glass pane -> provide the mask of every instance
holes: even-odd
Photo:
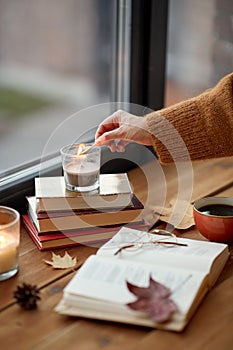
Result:
[[[200,93],[204,90],[214,85],[225,75],[229,73],[233,70],[233,0],[170,0],[168,36],[167,70],[166,85],[166,106],[170,105],[174,103],[194,96]]]
[[[5,171],[11,169],[40,157],[46,144],[53,133],[71,116],[78,111],[94,105],[111,101],[112,95],[115,49],[116,2],[105,0],[10,0],[0,0],[0,157],[1,161],[0,170],[0,176]],[[99,116],[92,115],[93,121],[86,125],[84,120],[80,123],[72,123],[72,127],[64,127],[64,132],[60,131],[58,144],[54,143],[50,151],[56,151],[61,146],[73,141],[74,135],[80,136],[92,124],[97,124]]]

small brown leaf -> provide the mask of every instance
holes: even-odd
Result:
[[[52,252],[52,261],[44,260],[44,262],[50,265],[55,269],[65,269],[73,267],[77,264],[77,260],[76,258],[72,258],[66,251],[63,257]]]
[[[185,200],[178,200],[178,210],[175,211],[176,203],[176,199],[174,198],[164,207],[158,205],[154,206],[148,206],[144,213],[144,221],[151,225],[160,220],[173,226],[178,229],[185,229],[189,228],[194,225],[193,210],[193,205]],[[180,217],[181,213],[183,213],[183,217]]]
[[[131,292],[137,297],[136,301],[127,304],[130,308],[134,310],[146,312],[153,321],[160,323],[167,321],[171,318],[172,313],[178,310],[177,306],[172,299],[169,298],[171,292],[167,287],[162,284],[155,281],[150,277],[149,287],[140,287],[132,284],[127,281],[127,286],[130,292]]]

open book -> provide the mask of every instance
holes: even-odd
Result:
[[[65,288],[62,300],[56,307],[56,311],[62,314],[107,320],[179,331],[183,330],[205,295],[214,284],[221,272],[229,256],[228,246],[224,244],[180,238],[176,238],[175,243],[188,244],[180,246],[175,244],[155,244],[156,241],[168,240],[172,243],[171,238],[123,227],[115,236],[98,250],[97,254],[89,257],[84,264]],[[178,311],[174,312],[170,320],[162,323],[155,323],[143,312],[131,310],[126,304],[134,301],[135,297],[127,288],[126,281],[138,286],[144,287],[148,286],[150,276],[167,287],[171,290],[171,298],[177,305]]]

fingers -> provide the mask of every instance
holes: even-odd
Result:
[[[129,145],[129,141],[123,140],[119,140],[121,141],[117,142],[116,147],[116,151],[119,152],[123,152],[125,151],[125,147],[128,143]]]
[[[96,132],[95,138],[97,139],[98,138],[103,134],[107,132],[111,131],[119,127],[121,120],[121,111],[118,111],[113,114],[105,119],[99,126]]]
[[[103,144],[109,148],[111,152],[116,152],[116,145],[114,141],[110,141],[106,142]]]
[[[103,144],[109,148],[111,152],[116,152],[123,153],[125,150],[125,146],[130,142],[121,140],[117,142],[116,142],[112,140],[110,141],[103,142],[105,143]]]
[[[114,127],[112,130],[108,131],[105,131],[105,132],[101,134],[101,130],[96,132],[96,137],[95,141],[96,145],[106,145],[108,141],[116,140],[119,139],[128,140],[127,138],[129,126],[127,125],[121,124],[123,125],[114,126]],[[104,121],[104,126],[106,126],[105,122]],[[111,128],[109,126],[108,130]]]
[[[95,144],[100,146],[101,145],[107,145],[111,143],[108,141],[112,141],[116,139],[116,137],[117,131],[113,130],[112,131],[106,132],[97,138],[96,137]]]
[[[95,136],[95,142],[97,146],[106,145],[110,148],[112,152],[118,151],[119,152],[125,152],[125,146],[130,142],[136,142],[140,144],[150,145],[153,144],[152,138],[147,128],[146,121],[142,118],[128,113],[120,110],[116,112],[109,117],[104,120],[99,126]],[[116,140],[121,140],[117,143],[115,143]]]
[[[102,122],[99,126],[97,130],[95,135],[95,139],[98,139],[101,135],[105,134],[105,133],[115,129],[115,128],[113,124],[114,123],[107,122],[106,120]]]

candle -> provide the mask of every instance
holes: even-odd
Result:
[[[6,232],[0,232],[0,274],[2,274],[14,269],[17,268],[18,262],[18,241],[15,237],[10,234]]]
[[[15,210],[4,206],[0,206],[0,281],[5,280],[15,275],[18,271],[18,250],[20,239],[20,217],[19,213]]]
[[[64,173],[66,182],[71,185],[77,187],[82,187],[91,186],[95,184],[98,180],[99,176],[99,166],[94,164],[94,165],[90,163],[85,163],[81,162],[67,164],[64,168]]]
[[[76,144],[63,147],[61,151],[63,168],[65,181],[67,189],[72,191],[83,192],[92,191],[98,189],[99,185],[100,161],[100,148],[96,146],[92,145],[79,144]]]

